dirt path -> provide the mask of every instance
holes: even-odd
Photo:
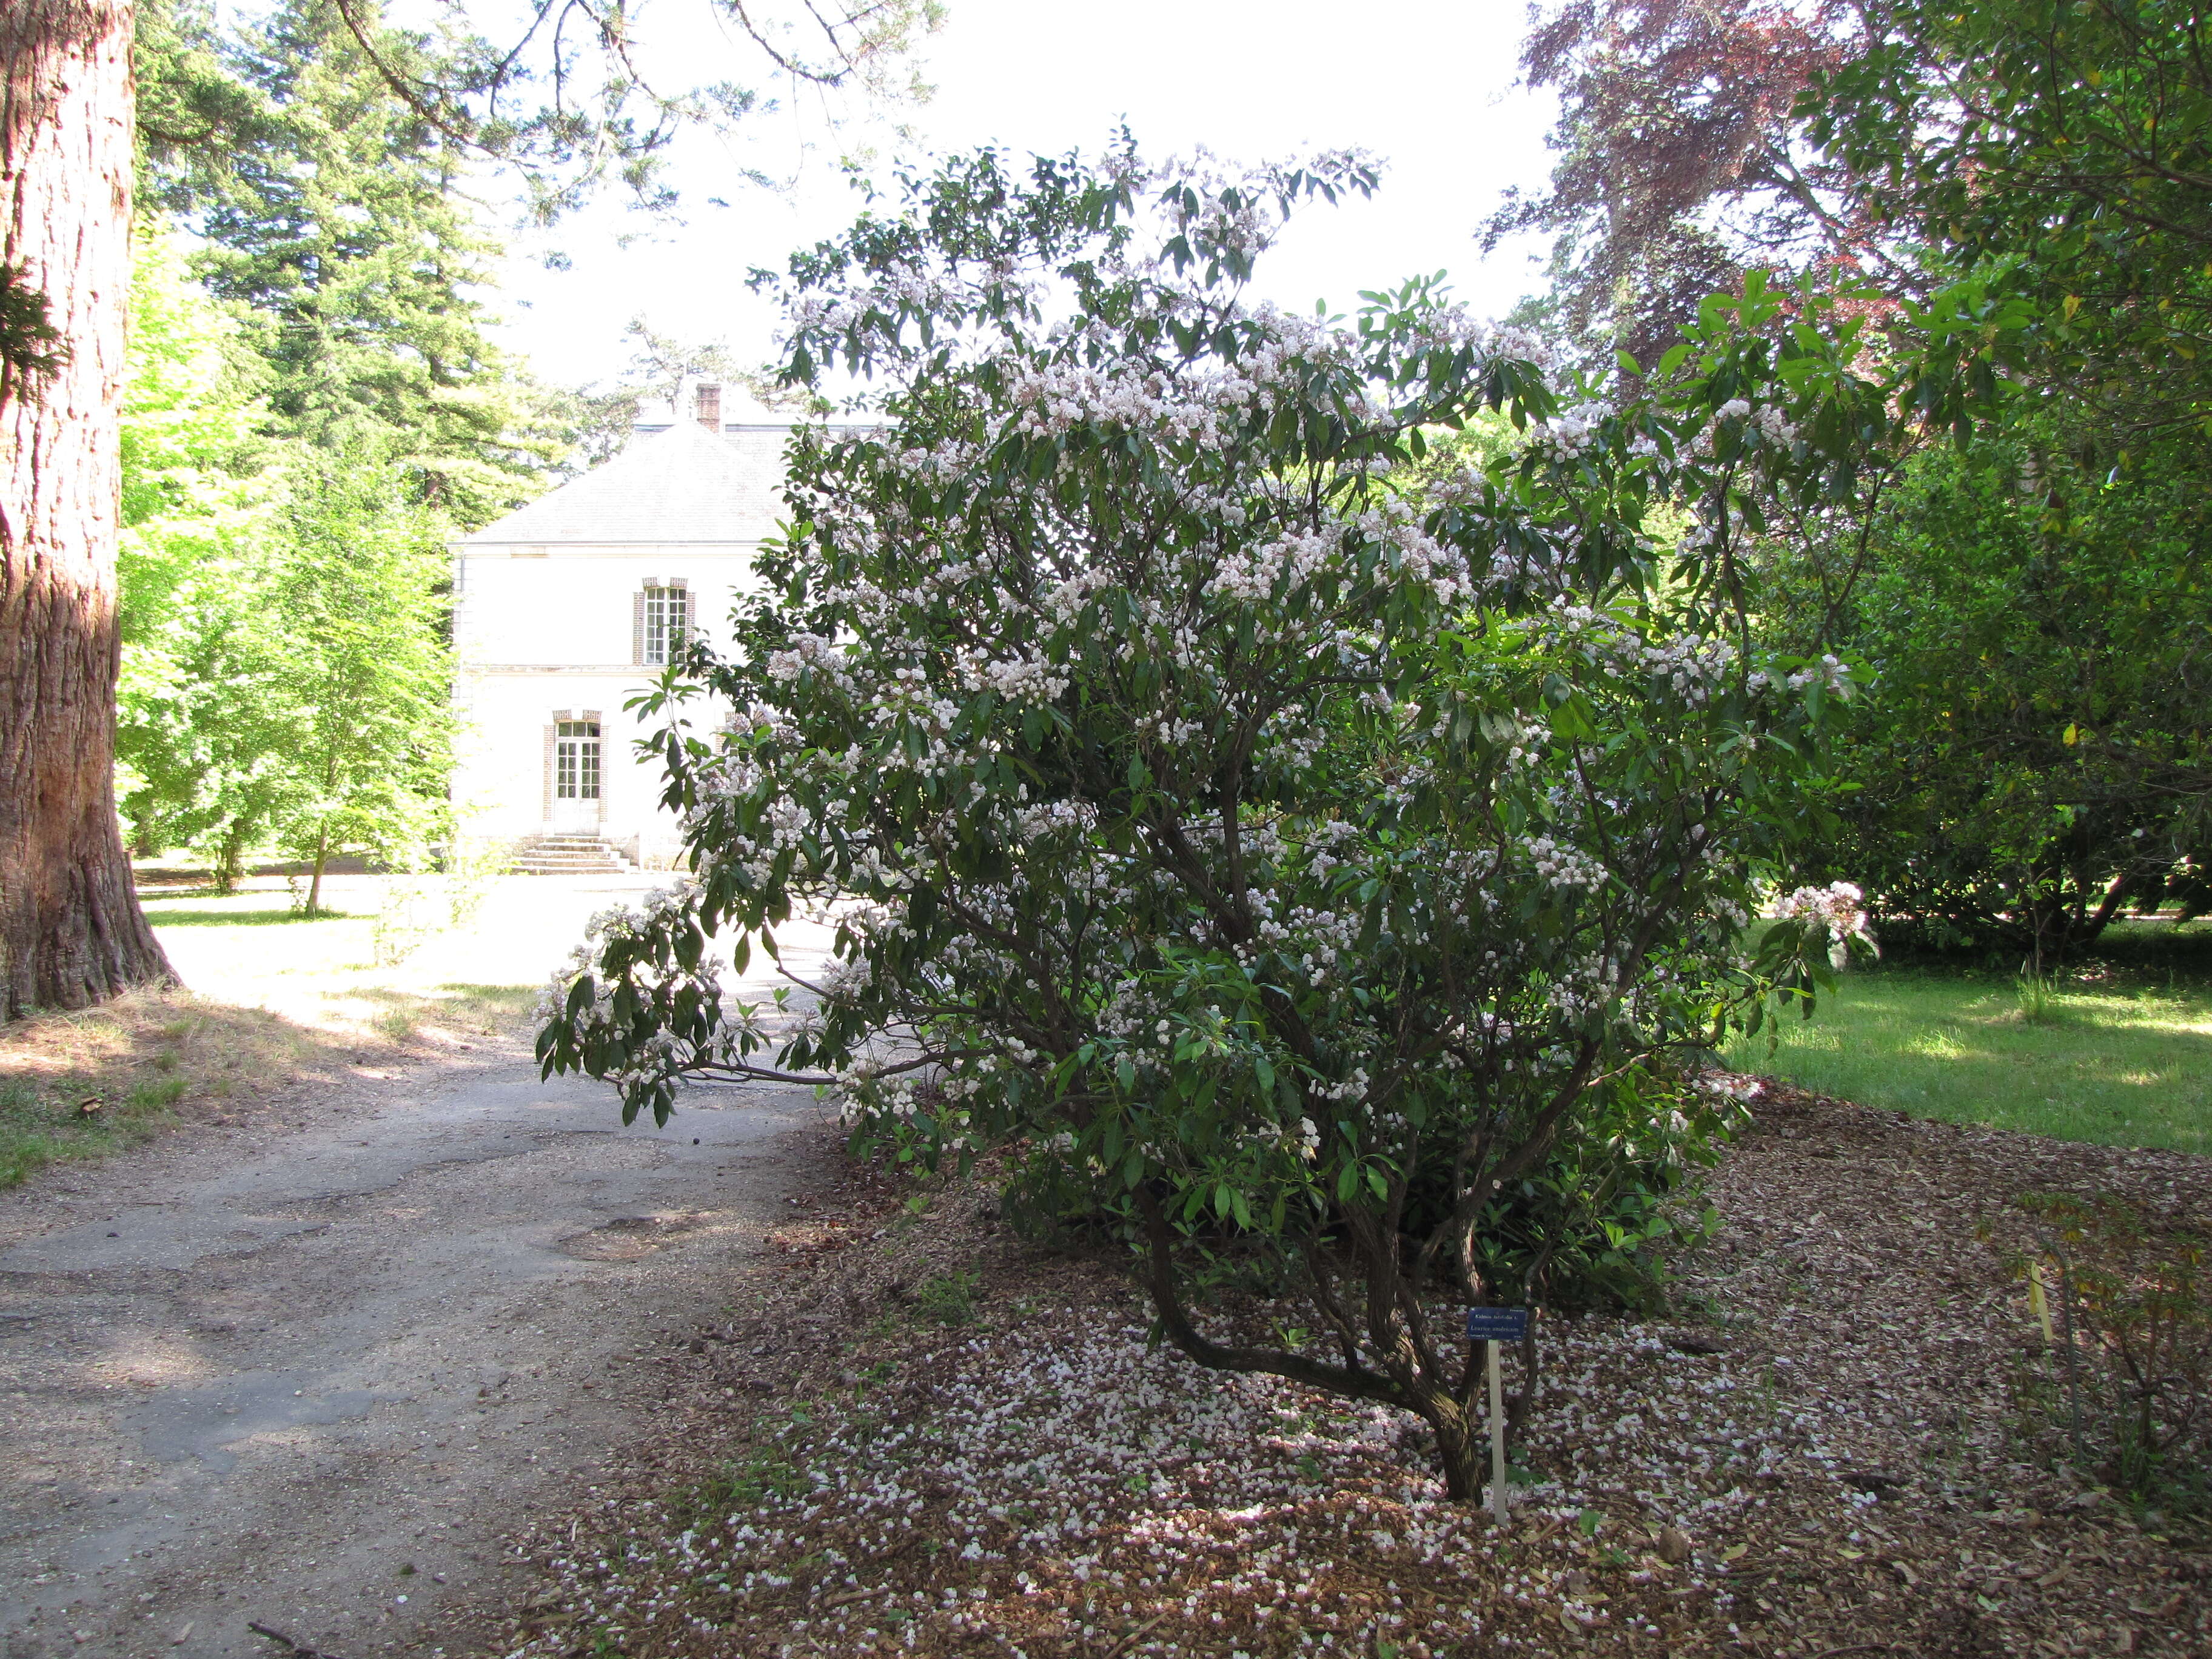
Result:
[[[462,1068],[422,1068],[353,1094],[301,1102],[286,1128],[191,1130],[125,1159],[62,1171],[0,1198],[0,1659],[273,1655],[281,1650],[247,1631],[254,1620],[336,1656],[460,1650],[473,1638],[471,1609],[495,1604],[520,1571],[497,1540],[536,1508],[574,1498],[646,1427],[661,1386],[642,1357],[720,1313],[732,1282],[759,1258],[764,1227],[819,1180],[822,1109],[805,1090],[720,1093],[660,1129],[623,1127],[604,1088],[538,1079],[524,1054],[508,1048]]]

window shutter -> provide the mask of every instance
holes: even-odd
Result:
[[[548,723],[544,729],[543,771],[543,791],[540,823],[550,821],[552,815],[556,765],[556,723]]]
[[[633,594],[633,633],[632,661],[634,665],[645,665],[644,625],[646,599],[645,589],[641,586]]]

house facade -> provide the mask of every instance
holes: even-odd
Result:
[[[787,423],[754,408],[725,420],[720,387],[695,387],[683,418],[644,425],[613,459],[453,544],[455,698],[459,719],[453,796],[464,836],[514,846],[525,869],[667,868],[678,851],[678,823],[659,805],[660,770],[636,745],[649,728],[623,706],[650,685],[689,635],[726,647],[732,600],[752,583],[752,557],[778,523]],[[718,711],[695,707],[692,720],[710,725]]]

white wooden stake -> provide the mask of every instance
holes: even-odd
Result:
[[[1492,1456],[1492,1515],[1497,1524],[1503,1526],[1507,1522],[1505,1430],[1498,1341],[1490,1340],[1486,1345]]]

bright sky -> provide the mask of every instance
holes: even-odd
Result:
[[[1507,185],[1541,183],[1553,104],[1514,86],[1518,40],[1528,19],[1519,0],[1407,0],[1373,9],[1304,0],[1117,0],[1076,6],[1061,0],[949,0],[949,21],[925,46],[925,73],[936,94],[904,117],[913,134],[904,151],[959,149],[993,141],[1020,151],[1098,150],[1126,118],[1145,153],[1160,157],[1202,145],[1227,159],[1258,160],[1355,145],[1385,161],[1383,188],[1371,202],[1310,210],[1260,267],[1255,289],[1286,307],[1352,307],[1358,293],[1443,269],[1478,311],[1498,314],[1540,283],[1530,246],[1506,247],[1484,261],[1474,234]],[[726,338],[749,361],[769,356],[775,317],[742,285],[750,266],[781,266],[790,249],[835,232],[858,206],[835,161],[854,139],[793,107],[756,120],[749,150],[701,138],[683,155],[672,177],[686,198],[686,224],[657,229],[609,203],[566,223],[549,240],[574,262],[566,272],[544,267],[544,240],[517,244],[504,280],[507,337],[546,380],[565,385],[611,379],[629,358],[623,327],[641,313],[659,332],[688,339]],[[747,79],[760,61],[748,43],[702,33],[684,49],[725,57],[696,76]],[[741,161],[799,181],[787,194],[769,193],[735,177]],[[672,29],[698,17],[678,0],[664,0],[645,20]],[[897,141],[881,138],[875,173],[884,178]]]

